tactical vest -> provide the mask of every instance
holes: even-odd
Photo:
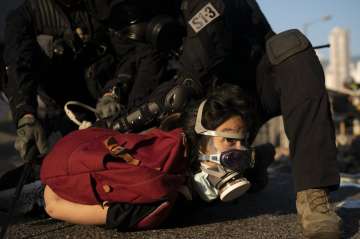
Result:
[[[235,68],[237,72],[242,71],[251,71],[251,80],[253,71],[252,67],[256,64],[264,50],[265,46],[265,40],[273,34],[270,26],[261,11],[255,0],[234,0],[230,1],[220,0],[183,0],[181,8],[187,28],[187,35],[183,42],[183,51],[180,58],[182,65],[187,73],[190,73],[193,78],[202,80],[202,84],[212,78],[208,75],[214,74],[226,81],[234,75],[229,71]],[[242,74],[242,78],[247,78],[247,74]],[[236,76],[235,83],[238,83],[238,76]]]

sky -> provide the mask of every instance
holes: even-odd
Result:
[[[349,30],[350,36],[350,51],[352,56],[360,56],[360,0],[275,0],[258,0],[259,4],[275,31],[280,32],[292,28],[303,29],[304,24],[307,23],[312,22],[308,28],[307,35],[314,45],[320,45],[328,43],[328,36],[332,28],[338,26]],[[0,0],[0,38],[1,38],[4,25],[5,16],[9,10],[13,8],[23,0]],[[321,21],[321,17],[331,15],[331,20],[327,21]],[[328,50],[321,50],[321,53],[326,57],[328,54]]]
[[[350,43],[350,52],[352,56],[360,56],[360,0],[286,0],[257,0],[258,3],[275,31],[280,32],[292,28],[303,29],[305,23],[311,23],[308,28],[307,32],[307,36],[315,46],[329,43],[328,37],[333,27],[341,27],[346,29],[349,31]],[[321,54],[326,57],[328,56],[328,50],[321,50]],[[321,18],[330,15],[331,19],[327,21],[322,21]]]

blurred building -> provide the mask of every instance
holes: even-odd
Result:
[[[354,91],[349,88],[350,82],[353,81],[360,84],[360,58],[357,63],[352,63],[349,44],[350,40],[349,32],[345,29],[338,27],[331,30],[329,37],[330,46],[329,62],[318,50],[316,53],[325,69],[326,85],[329,91],[329,94],[332,105],[333,118],[335,123],[338,145],[345,145],[349,144],[355,135],[360,135],[360,97],[351,95]],[[255,143],[259,143],[270,142],[276,146],[277,146],[277,153],[281,154],[287,151],[282,150],[288,148],[289,143],[284,130],[282,117],[278,117],[273,119],[263,126],[257,138]]]
[[[335,27],[331,32],[329,37],[330,45],[330,61],[328,66],[326,70],[326,84],[328,88],[336,90],[337,89],[342,89],[345,83],[351,81],[350,72],[350,64],[349,41],[349,36],[348,31],[339,27]]]
[[[271,143],[276,146],[277,150],[276,151],[276,158],[280,157],[282,155],[288,155],[289,141],[285,133],[283,122],[283,120],[281,116],[272,119],[263,126],[260,130],[255,140],[254,145],[256,145],[264,143]]]
[[[350,75],[351,77],[354,81],[355,82],[359,84],[360,84],[360,61],[356,62],[358,63],[352,64],[351,63],[350,70]]]

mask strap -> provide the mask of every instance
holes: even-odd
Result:
[[[202,119],[203,109],[206,102],[206,100],[204,100],[199,106],[196,118],[195,127],[195,131],[198,135],[199,134],[210,136],[217,136],[234,139],[238,139],[242,140],[246,139],[246,135],[243,132],[237,133],[220,132],[220,131],[209,130],[204,127],[201,122]]]
[[[221,153],[215,154],[213,154],[207,155],[200,152],[199,155],[198,159],[201,161],[210,161],[214,162],[218,164],[220,164],[220,159]]]

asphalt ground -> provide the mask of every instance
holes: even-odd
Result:
[[[246,194],[233,203],[222,203],[218,202],[209,204],[203,203],[186,203],[179,206],[165,225],[158,229],[145,231],[121,232],[114,230],[107,230],[99,226],[93,226],[75,225],[33,215],[28,215],[16,218],[13,224],[8,231],[8,238],[74,238],[78,239],[85,238],[160,238],[168,239],[175,238],[242,238],[246,239],[269,238],[302,238],[301,231],[297,223],[297,217],[295,207],[295,195],[292,184],[292,178],[289,166],[289,161],[278,162],[270,169],[270,180],[266,189],[256,194]],[[343,218],[343,238],[360,238],[360,186],[353,185],[340,188],[337,192],[331,193],[332,205],[337,208],[337,212]],[[7,167],[12,167],[20,163],[14,156],[13,143],[13,132],[11,127],[0,123],[0,174]],[[0,214],[0,221],[7,220],[6,216]]]
[[[295,200],[292,185],[291,176],[288,172],[272,171],[269,186],[260,193],[246,195],[232,203],[195,204],[183,205],[173,214],[168,223],[161,228],[154,230],[131,232],[119,232],[115,230],[107,230],[98,226],[92,226],[74,225],[47,218],[43,219],[27,217],[16,223],[9,228],[8,238],[74,238],[79,239],[84,238],[162,238],[166,239],[177,238],[242,238],[246,239],[265,238],[303,238],[298,224],[294,204]],[[343,220],[343,238],[360,238],[359,228],[360,216],[360,208],[351,209],[340,207],[336,210]],[[345,200],[360,200],[360,188],[354,187],[343,187],[331,196],[334,206],[338,205]]]

